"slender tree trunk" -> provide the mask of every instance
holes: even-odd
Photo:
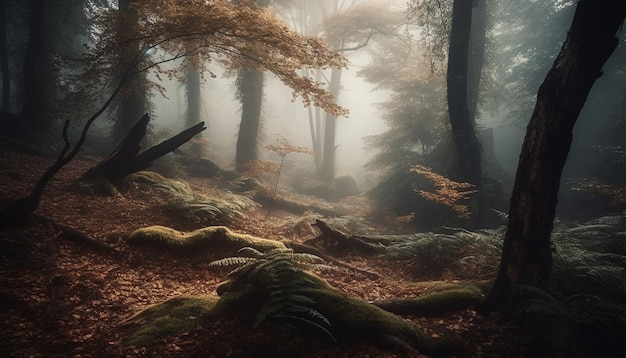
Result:
[[[476,0],[472,15],[469,47],[468,66],[468,108],[473,125],[476,120],[481,78],[482,71],[484,64],[484,60],[486,37],[487,17],[486,0]]]
[[[618,44],[616,33],[620,28],[626,16],[626,3],[622,0],[579,0],[572,24],[559,54],[539,90],[536,105],[528,127],[521,154],[509,211],[509,222],[505,237],[502,258],[497,278],[489,295],[479,308],[482,313],[500,310],[508,311],[518,303],[514,288],[518,285],[544,285],[548,283],[552,260],[550,248],[550,239],[562,170],[567,158],[571,143],[573,127],[595,81],[602,73],[602,67]]]
[[[43,125],[41,110],[43,107],[44,98],[42,78],[44,74],[43,63],[45,49],[46,17],[46,0],[31,0],[31,13],[29,29],[29,38],[23,66],[23,75],[24,99],[22,109],[22,118],[30,129],[36,129],[45,132],[46,128]]]
[[[0,0],[0,66],[1,70],[0,71],[2,78],[2,88],[1,111],[6,112],[10,112],[11,81],[7,40],[7,31],[8,9],[7,4],[8,0]]]
[[[325,121],[322,169],[321,176],[324,181],[328,183],[333,183],[335,176],[336,139],[336,116],[326,112]],[[336,100],[339,96],[342,73],[342,68],[332,68],[331,73],[331,77],[329,87],[329,91]]]
[[[473,1],[461,0],[455,0],[453,7],[452,24],[450,36],[447,83],[448,106],[451,125],[458,158],[458,169],[462,180],[480,187],[481,169],[481,147],[474,130],[474,122],[469,110],[468,87],[468,68],[470,37],[472,21]]]
[[[187,128],[195,125],[201,121],[201,107],[202,105],[201,94],[200,73],[195,69],[191,63],[187,63],[185,73],[185,84],[187,104],[186,119]],[[197,156],[202,156],[206,149],[202,140],[197,140],[190,144],[191,144],[191,152]],[[197,139],[201,136],[200,132],[197,137]]]
[[[238,171],[245,171],[248,163],[258,159],[258,154],[257,150],[263,94],[264,78],[263,72],[253,69],[242,69],[239,74],[238,83],[238,88],[242,106],[242,116],[239,131],[236,150],[236,166]]]

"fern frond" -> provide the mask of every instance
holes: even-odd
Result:
[[[236,251],[240,254],[244,255],[248,257],[261,258],[264,256],[264,253],[258,250],[251,247],[244,247]]]
[[[258,260],[256,258],[246,257],[228,257],[226,258],[225,258],[213,261],[208,264],[208,267],[222,267],[238,265],[247,264],[245,263],[254,262]]]

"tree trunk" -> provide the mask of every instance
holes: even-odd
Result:
[[[103,177],[117,185],[126,176],[130,174],[150,167],[153,161],[174,150],[191,139],[191,138],[205,129],[203,121],[169,139],[158,144],[140,153],[140,143],[146,132],[146,128],[150,119],[146,113],[131,129],[117,149],[106,159],[94,167],[89,169],[83,176],[83,178],[92,178]]]
[[[240,98],[242,105],[242,114],[237,143],[236,152],[236,169],[241,172],[245,171],[249,162],[257,160],[258,152],[257,150],[263,94],[264,78],[263,72],[253,69],[242,69],[239,74],[238,83],[238,87]]]
[[[475,125],[476,120],[481,78],[482,71],[484,64],[484,60],[486,36],[487,17],[486,0],[477,0],[474,7],[471,22],[471,26],[468,61],[468,106],[469,114],[473,124]]]
[[[460,178],[452,179],[468,182],[479,187],[481,174],[481,148],[474,130],[474,122],[469,110],[468,87],[468,69],[470,34],[472,22],[473,1],[461,0],[454,0],[452,24],[450,36],[447,83],[448,106],[451,125],[458,158],[458,167]]]
[[[185,83],[187,104],[186,119],[186,126],[190,127],[195,125],[201,121],[201,106],[202,104],[201,95],[200,74],[197,69],[193,67],[192,63],[187,63],[185,74]],[[194,156],[200,157],[205,153],[206,149],[202,141],[196,141],[191,148],[190,151]]]
[[[31,13],[29,29],[29,38],[23,66],[23,73],[24,99],[22,109],[22,116],[27,125],[31,129],[36,129],[46,133],[47,128],[43,126],[41,111],[44,97],[42,79],[44,74],[43,63],[45,47],[46,19],[46,0],[31,0]]]
[[[147,85],[147,81],[145,73],[138,73],[129,79],[118,100],[117,105],[117,115],[114,119],[111,136],[113,140],[119,140],[129,131],[135,121],[148,111],[148,101],[146,92]],[[119,0],[118,5],[119,11],[130,15],[126,20],[129,18],[136,19],[136,15],[133,11],[130,5],[134,0]],[[137,52],[141,49],[135,48],[128,48],[121,55],[121,63],[125,64],[134,62]],[[128,25],[126,26],[121,26],[123,32],[133,27]],[[127,37],[127,34],[120,34],[120,37]],[[131,71],[138,72],[138,66]]]
[[[335,173],[336,141],[336,116],[335,116],[327,112],[325,118],[322,169],[321,176],[324,181],[328,183],[334,183]],[[342,73],[342,69],[333,67],[331,71],[331,77],[329,87],[329,91],[337,101],[339,96]]]
[[[573,127],[595,81],[602,73],[602,67],[618,44],[616,34],[626,17],[626,3],[622,0],[580,0],[569,32],[558,56],[538,92],[536,105],[528,127],[521,154],[509,211],[509,223],[506,232],[500,269],[492,290],[480,307],[482,314],[501,309],[507,313],[519,303],[514,288],[518,285],[547,285],[552,263],[550,240],[562,170],[566,161],[572,138]]]
[[[6,112],[10,112],[10,106],[11,86],[8,49],[7,40],[7,24],[8,16],[7,14],[8,8],[7,4],[8,0],[0,0],[0,64],[2,80],[2,86],[1,111]]]

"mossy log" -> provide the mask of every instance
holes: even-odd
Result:
[[[236,233],[224,226],[213,226],[200,229],[190,232],[182,232],[168,227],[160,226],[151,226],[136,230],[126,237],[126,241],[130,244],[165,248],[180,252],[196,252],[196,250],[210,247],[222,250],[237,250],[244,247],[251,247],[261,251],[266,251],[274,249],[286,249],[285,245],[281,242],[257,237],[246,234]]]
[[[370,341],[383,348],[392,350],[402,354],[419,353],[434,357],[457,355],[463,350],[462,344],[457,340],[447,336],[432,338],[422,332],[418,326],[361,299],[350,297],[331,286],[324,280],[311,272],[300,270],[289,270],[281,271],[273,269],[271,264],[264,264],[251,268],[252,275],[245,274],[225,282],[217,291],[223,293],[215,308],[229,316],[247,317],[251,322],[267,312],[285,309],[286,313],[276,315],[285,318],[285,322],[273,322],[272,327],[291,327],[290,320],[299,310],[286,311],[291,307],[306,302],[300,306],[303,316],[296,319],[302,321],[307,321],[310,316],[322,315],[328,324],[328,330],[318,330],[317,333],[326,332],[338,343],[351,343],[361,341]],[[259,270],[269,269],[267,277],[257,275]],[[280,282],[275,280],[280,276]]]
[[[130,345],[145,347],[156,343],[157,341],[166,337],[175,335],[198,325],[201,321],[200,317],[206,320],[207,318],[216,314],[214,307],[219,298],[215,296],[179,296],[149,307],[139,312],[124,322],[121,327],[125,337],[124,343]]]
[[[434,292],[427,295],[415,298],[403,299],[397,299],[381,301],[374,301],[372,304],[389,312],[402,315],[430,316],[434,316],[453,311],[460,310],[475,306],[480,303],[484,295],[480,288],[473,284],[469,284],[459,288],[450,289],[438,292]]]

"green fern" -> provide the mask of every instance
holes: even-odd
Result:
[[[249,296],[253,302],[259,303],[259,307],[255,314],[254,326],[267,325],[277,326],[287,330],[310,329],[335,341],[331,328],[331,323],[322,313],[317,310],[315,301],[309,294],[318,288],[319,283],[306,270],[313,268],[324,267],[322,259],[312,254],[296,253],[288,249],[275,249],[264,253],[251,248],[242,248],[238,253],[246,256],[230,257],[210,262],[209,267],[239,266],[228,274],[227,288],[221,294],[239,298]]]
[[[245,218],[243,210],[260,205],[246,196],[226,193],[219,198],[211,197],[204,194],[195,192],[188,183],[182,181],[162,179],[163,181],[152,183],[153,187],[165,195],[165,199],[172,212],[186,219],[190,219],[201,224],[215,224],[234,221]]]
[[[522,286],[518,288],[521,295],[527,299],[526,303],[517,314],[515,322],[521,326],[529,340],[543,349],[547,346],[565,356],[606,357],[619,357],[626,349],[626,345],[622,337],[626,331],[626,314],[622,308],[607,303],[596,296],[581,294],[570,296],[561,302],[546,292],[531,286]]]

